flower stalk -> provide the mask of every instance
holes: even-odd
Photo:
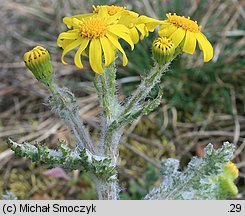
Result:
[[[80,118],[79,113],[79,107],[76,103],[76,100],[74,95],[66,88],[60,88],[56,85],[53,85],[53,87],[51,91],[52,95],[51,99],[49,100],[49,104],[52,108],[52,110],[58,114],[64,121],[74,134],[77,143],[77,147],[80,152],[84,148],[88,150],[92,153],[96,153],[96,151],[93,143],[90,136]]]
[[[116,130],[110,131],[111,123],[117,119],[119,114],[121,110],[121,106],[118,101],[116,93],[116,75],[115,62],[108,67],[104,69],[104,73],[99,75],[97,74],[95,75],[94,84],[95,88],[96,88],[99,99],[100,105],[102,109],[101,121],[102,123],[101,127],[100,148],[100,155],[107,157],[111,159],[112,163],[116,168],[118,160],[118,145],[120,140],[121,134],[121,130]],[[99,199],[118,199],[118,186],[117,182],[113,182],[109,183],[101,180],[102,179],[95,179],[96,183],[98,194]]]
[[[143,79],[138,87],[126,103],[124,107],[124,110],[122,114],[123,115],[127,114],[129,112],[135,108],[141,101],[145,100],[145,99],[156,84],[159,83],[161,78],[163,74],[168,68],[170,63],[164,64],[165,65],[160,65],[157,63],[155,63],[155,64],[150,71],[148,75],[144,78]]]

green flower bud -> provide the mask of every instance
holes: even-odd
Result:
[[[220,176],[219,179],[220,184],[220,188],[221,188],[223,193],[228,195],[229,196],[234,196],[238,194],[238,190],[232,179],[228,178],[225,176]]]
[[[160,37],[155,40],[154,41],[152,45],[152,51],[154,60],[159,64],[165,64],[171,61],[173,57],[175,50],[173,42],[170,38],[164,37]]]
[[[40,46],[36,46],[31,50],[25,53],[23,58],[26,66],[33,74],[36,78],[38,80],[50,87],[53,79],[53,73],[52,66],[49,53],[45,48]]]

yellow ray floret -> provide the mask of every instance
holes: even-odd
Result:
[[[114,15],[119,12],[126,10],[126,7],[117,6],[113,5],[100,5],[96,6],[94,5],[92,6],[94,10],[93,12],[96,13],[98,13],[101,8],[106,8],[108,12],[109,15]]]
[[[190,19],[190,17],[187,18],[183,16],[177,16],[174,12],[174,14],[169,13],[165,15],[169,18],[167,20],[163,21],[163,23],[160,27],[158,32],[161,37],[170,37],[173,41],[175,48],[179,46],[183,47],[182,48],[182,51],[187,53],[192,54],[195,52],[197,42],[204,55],[204,62],[206,62],[210,61],[213,57],[213,48],[212,46],[206,37],[200,30],[201,30],[201,26],[198,26],[197,22]]]
[[[163,22],[146,16],[141,16],[133,11],[127,10],[126,11],[126,7],[123,7],[111,5],[112,6],[106,5],[100,5],[98,6],[93,6],[94,9],[93,13],[98,13],[102,8],[106,8],[109,14],[112,15],[116,15],[117,13],[118,19],[118,24],[120,24],[124,25],[129,28],[130,32],[130,36],[134,43],[134,44],[138,43],[139,39],[143,39],[149,35],[149,32],[153,32],[155,30],[156,26]],[[139,35],[140,32],[140,37]]]
[[[105,7],[102,7],[98,12],[91,15],[82,16],[80,17],[76,16],[68,19],[64,19],[68,27],[72,29],[62,33],[59,36],[57,42],[58,45],[63,48],[62,61],[65,65],[64,57],[67,53],[74,49],[78,48],[74,58],[74,62],[77,67],[84,68],[81,59],[81,55],[84,53],[88,54],[90,64],[92,69],[97,73],[103,73],[103,67],[106,67],[112,63],[115,59],[115,51],[118,50],[122,53],[123,57],[123,63],[124,67],[127,64],[128,60],[124,51],[121,45],[118,40],[121,39],[125,40],[131,47],[132,50],[134,48],[134,44],[130,36],[130,32],[128,28],[124,25],[118,23],[118,14],[110,15]]]
[[[143,40],[144,38],[149,36],[149,32],[153,32],[155,29],[162,21],[157,20],[143,15],[139,16],[138,14],[131,11],[125,11],[122,15],[119,20],[119,24],[120,23],[128,27],[130,31],[130,35],[134,43],[134,44],[138,43],[139,39]],[[140,36],[139,34],[140,32]]]

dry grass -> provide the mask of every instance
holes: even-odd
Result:
[[[0,17],[1,17],[0,30],[1,41],[0,46],[0,185],[0,195],[6,190],[12,190],[21,198],[34,198],[43,199],[52,198],[59,199],[94,198],[93,186],[87,178],[76,172],[69,173],[73,180],[69,182],[55,179],[49,180],[41,174],[48,167],[30,164],[27,160],[15,158],[6,145],[6,140],[9,136],[19,142],[27,141],[48,143],[48,145],[55,147],[58,139],[66,139],[68,143],[72,143],[72,138],[63,124],[43,103],[49,94],[45,87],[36,81],[31,74],[24,66],[22,59],[23,53],[38,44],[47,47],[51,54],[53,63],[60,85],[67,85],[75,92],[80,106],[81,117],[93,133],[95,138],[99,127],[98,113],[99,111],[97,99],[92,83],[93,73],[86,72],[82,73],[71,64],[67,66],[63,66],[60,61],[61,52],[56,45],[57,34],[66,28],[62,23],[62,17],[80,13],[87,12],[92,4],[98,1],[71,0],[67,1],[43,0],[39,1],[17,0],[1,0]],[[202,119],[193,118],[193,112],[185,112],[172,104],[168,97],[163,99],[161,107],[150,115],[139,120],[126,129],[121,148],[121,159],[119,168],[122,187],[128,187],[130,182],[137,185],[139,191],[145,191],[144,186],[137,179],[142,177],[148,164],[158,168],[160,160],[169,157],[176,157],[185,163],[194,155],[202,156],[204,145],[210,142],[214,143],[217,147],[227,140],[236,144],[237,148],[234,159],[240,169],[240,175],[239,184],[241,192],[240,197],[245,197],[244,187],[245,171],[245,90],[244,47],[245,41],[243,24],[245,19],[244,1],[233,0],[221,1],[217,0],[213,1],[171,1],[175,3],[165,0],[159,1],[140,0],[130,3],[126,0],[120,2],[137,11],[156,18],[163,18],[166,11],[176,8],[184,14],[194,16],[205,29],[208,36],[212,37],[215,50],[214,60],[207,70],[222,70],[227,78],[220,77],[218,71],[214,84],[202,86],[202,93],[199,97],[206,103],[210,90],[216,86],[227,87],[230,93],[228,97],[230,102],[224,99],[223,103],[231,104],[231,112],[226,112],[207,103],[207,109]],[[129,85],[134,88],[140,72],[132,66],[134,64],[133,57],[125,73],[120,73],[119,89],[125,91],[125,86]],[[197,68],[201,71],[207,69],[202,67],[202,57],[197,55],[191,57],[184,55],[179,61],[182,71],[193,70]],[[230,83],[225,81],[232,79],[234,75],[238,77],[237,81]],[[141,53],[136,50],[135,59],[140,58]],[[171,81],[165,80],[162,85],[168,86]],[[90,69],[88,63],[85,63],[85,71]],[[244,60],[240,65],[233,68],[240,60]],[[159,12],[159,4],[165,9]],[[104,1],[109,2],[116,4],[116,1]],[[197,87],[201,83],[194,83]],[[126,191],[132,195],[133,191]],[[72,58],[68,59],[72,64]],[[58,192],[54,193],[53,188]]]

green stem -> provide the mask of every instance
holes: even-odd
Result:
[[[117,182],[111,182],[101,181],[100,179],[96,178],[95,177],[96,186],[98,193],[98,199],[101,200],[117,200],[118,198],[118,186]]]
[[[77,142],[77,147],[80,152],[84,147],[92,153],[96,153],[93,143],[88,132],[83,124],[80,119],[80,117],[78,111],[79,110],[77,105],[75,99],[74,95],[67,89],[62,89],[55,85],[51,85],[53,86],[49,88],[53,96],[51,100],[51,105],[54,109],[65,122],[68,126],[73,132]]]
[[[111,156],[110,155],[114,157],[115,153],[114,152],[110,152],[111,146],[111,145],[115,146],[119,143],[114,143],[113,136],[114,131],[111,135],[111,131],[109,131],[109,128],[112,122],[118,118],[118,114],[120,113],[121,109],[121,107],[117,99],[117,95],[115,95],[116,72],[114,63],[109,66],[109,67],[105,68],[104,73],[100,75],[96,74],[94,82],[95,87],[97,91],[99,97],[100,105],[102,109],[103,115],[101,121],[102,122],[101,141],[100,145],[101,149],[101,155],[107,156]],[[120,141],[115,141],[118,142]]]
[[[139,103],[141,101],[145,99],[155,85],[160,82],[161,77],[168,67],[170,63],[168,63],[162,66],[156,63],[149,73],[149,75],[141,81],[141,83],[137,89],[133,94],[126,104],[125,103],[125,108],[122,114],[120,115],[124,115],[134,109]]]
[[[121,130],[118,129],[113,131],[109,130],[111,123],[117,119],[118,119],[118,115],[121,111],[121,107],[118,101],[117,96],[115,93],[116,73],[115,65],[113,62],[109,67],[105,68],[104,73],[99,75],[97,74],[95,75],[94,84],[98,94],[99,99],[103,114],[101,118],[102,125],[101,132],[100,151],[100,155],[110,158],[113,166],[116,167],[118,160],[118,145],[121,135]],[[118,187],[117,182],[106,182],[96,177],[96,183],[98,194],[98,198],[107,200],[116,199],[118,198]]]
[[[148,112],[154,108],[154,107],[160,103],[157,101],[152,103],[148,102],[146,107],[138,107],[139,103],[146,98],[149,93],[154,86],[159,82],[163,73],[167,68],[169,64],[162,66],[156,64],[152,69],[147,77],[142,81],[140,85],[130,99],[126,104],[124,110],[122,110],[120,105],[118,102],[115,92],[116,73],[114,64],[111,64],[107,69],[106,67],[104,73],[100,75],[96,75],[94,82],[95,87],[97,91],[103,112],[102,120],[101,143],[100,145],[101,149],[101,156],[104,156],[110,158],[112,162],[112,165],[116,167],[118,160],[118,145],[122,134],[123,126],[127,123],[127,119],[131,118],[135,118],[140,115]],[[99,178],[96,182],[98,191],[99,198],[104,199],[117,199],[118,190],[117,183],[109,183],[102,181]],[[128,118],[124,118],[124,117],[128,115]]]

